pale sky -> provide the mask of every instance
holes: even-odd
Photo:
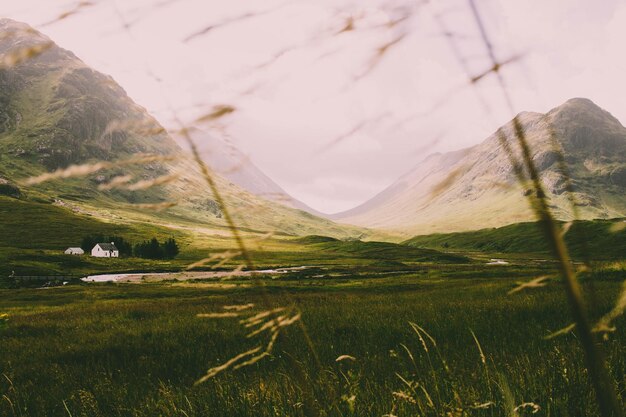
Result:
[[[415,0],[234,0],[95,0],[60,21],[49,23],[62,13],[73,10],[79,2],[40,0],[13,0],[0,3],[0,15],[29,23],[96,69],[110,75],[137,101],[169,128],[175,128],[174,115],[188,123],[218,105],[232,105],[236,111],[203,128],[229,140],[293,196],[321,211],[330,213],[352,208],[378,193],[432,152],[453,150],[479,143],[513,116],[503,103],[501,91],[493,77],[486,77],[471,87],[467,77],[479,75],[491,66],[467,0],[432,0],[429,4]],[[520,61],[504,66],[502,72],[516,110],[546,111],[572,97],[588,97],[622,121],[626,121],[626,53],[626,2],[611,0],[592,2],[584,0],[476,0],[499,61],[521,55]],[[441,22],[453,35],[453,44],[442,32]],[[460,51],[467,69],[459,62],[452,45]],[[353,30],[341,31],[351,18]],[[210,27],[206,33],[190,38],[193,34]]]

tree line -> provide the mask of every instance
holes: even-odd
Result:
[[[108,243],[113,242],[118,250],[120,256],[132,256],[149,259],[173,259],[179,254],[179,247],[175,239],[171,238],[166,239],[164,242],[160,242],[157,238],[153,238],[134,245],[120,236],[105,236],[101,234],[96,234],[83,237],[81,248],[86,252],[90,252],[97,243]]]

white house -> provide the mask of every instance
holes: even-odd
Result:
[[[76,247],[68,247],[70,248],[66,249],[64,253],[70,255],[82,255],[84,254],[84,250],[82,248]]]
[[[119,257],[119,251],[113,242],[109,243],[97,243],[94,247],[91,252],[91,256],[96,257]]]

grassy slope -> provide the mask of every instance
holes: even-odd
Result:
[[[153,236],[163,239],[167,237],[174,237],[184,246],[189,237],[179,231],[151,225],[147,223],[107,223],[86,215],[74,213],[68,209],[50,204],[18,200],[0,196],[0,260],[0,276],[15,271],[18,275],[39,274],[72,274],[103,270],[119,270],[143,268],[151,269],[172,267],[169,262],[134,259],[104,260],[85,256],[79,257],[61,254],[68,246],[79,246],[84,236],[98,233],[122,236],[134,242],[141,241]]]
[[[519,223],[499,228],[483,229],[478,231],[418,236],[403,242],[410,246],[436,248],[449,247],[450,249],[480,251],[495,253],[535,253],[548,254],[549,250],[541,230],[537,223]],[[611,231],[612,226],[623,224],[621,220],[595,220],[591,221],[578,221],[574,223],[566,234],[565,239],[572,255],[577,258],[604,259],[621,259],[626,258],[626,229],[619,231]]]
[[[314,250],[332,253],[339,257],[356,257],[384,261],[411,262],[469,263],[469,258],[463,256],[445,253],[437,250],[420,248],[402,245],[386,242],[379,242],[371,241],[365,242],[356,240],[342,241],[322,236],[308,236],[301,239],[296,240],[296,242],[305,243]]]
[[[0,276],[10,274],[13,270],[19,275],[91,274],[108,272],[178,270],[211,254],[236,248],[228,230],[224,228],[207,228],[170,213],[129,213],[106,206],[99,207],[98,217],[85,213],[72,212],[71,207],[59,207],[49,203],[21,200],[0,196]],[[467,262],[466,258],[427,249],[418,249],[391,243],[350,241],[345,242],[330,238],[310,237],[297,239],[287,236],[279,236],[266,240],[259,240],[259,233],[242,232],[257,267],[267,267],[313,265],[370,265],[377,262],[380,268],[407,267],[402,263],[429,262],[448,263]],[[95,259],[88,256],[69,256],[62,253],[68,246],[79,246],[84,236],[92,234],[118,235],[133,243],[139,242],[154,236],[162,240],[168,237],[174,237],[181,248],[181,254],[173,261],[155,261],[132,258],[108,259]],[[236,257],[224,267],[235,267],[242,261]],[[321,238],[327,243],[318,243]]]
[[[147,226],[144,231],[139,227],[130,228],[122,224],[106,223],[90,217],[73,213],[68,209],[48,204],[24,201],[4,197],[0,197],[0,216],[3,220],[0,224],[0,235],[4,244],[15,248],[30,249],[63,249],[69,246],[79,246],[83,237],[98,230],[107,235],[131,234],[135,238],[150,230]],[[155,232],[155,228],[149,231]]]
[[[199,387],[192,384],[209,367],[217,365],[258,343],[247,339],[237,319],[198,319],[197,313],[221,311],[223,305],[253,303],[263,305],[259,291],[244,288],[248,281],[233,281],[231,290],[194,285],[169,284],[68,286],[62,288],[0,291],[0,310],[9,313],[8,327],[0,330],[0,372],[9,377],[0,379],[0,393],[11,401],[0,401],[0,415],[28,417],[59,417],[71,414],[77,416],[145,417],[158,415],[217,416],[250,416],[303,415],[299,404],[303,399],[294,365],[314,388],[313,395],[329,416],[379,416],[383,414],[437,416],[444,415],[454,407],[495,402],[495,410],[467,409],[467,416],[505,415],[501,381],[506,381],[517,405],[530,400],[540,405],[542,416],[598,416],[576,337],[570,335],[546,341],[543,336],[568,324],[567,307],[561,288],[555,285],[507,297],[506,293],[520,277],[542,273],[534,269],[490,268],[488,280],[479,272],[470,277],[458,275],[455,268],[372,280],[316,279],[297,281],[266,281],[272,306],[297,304],[303,313],[303,320],[320,359],[323,371],[319,373],[298,327],[287,328],[278,341],[274,354],[251,367],[225,373]],[[621,385],[626,368],[624,345],[624,320],[620,319],[605,345],[613,374]],[[597,314],[607,311],[615,301],[620,282],[599,280],[594,285]],[[445,372],[431,344],[430,358],[409,325],[410,320],[424,327],[434,338],[451,371]],[[489,366],[485,374],[470,329],[477,334]],[[424,388],[433,401],[432,407],[421,388],[412,392],[397,375]],[[334,362],[338,355],[353,355],[357,361]],[[416,404],[391,394],[402,391],[408,394]],[[351,413],[349,400],[354,394],[356,399]]]

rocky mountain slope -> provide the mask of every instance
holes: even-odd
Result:
[[[401,230],[413,234],[470,230],[503,225],[535,219],[525,196],[530,192],[528,185],[518,184],[508,156],[495,132],[481,144],[454,152],[431,155],[381,193],[362,205],[332,217],[342,222],[369,227]],[[566,178],[558,163],[559,151],[564,156],[573,185],[576,207],[582,219],[621,217],[626,215],[626,130],[616,118],[587,99],[574,98],[544,114],[525,112],[519,115],[536,164],[541,173],[552,208],[559,219],[570,220],[574,214],[566,190]],[[501,128],[512,148],[518,149],[511,122]],[[557,147],[551,139],[551,129],[555,134]]]
[[[49,170],[80,163],[90,159],[109,160],[138,153],[167,154],[177,151],[177,146],[158,124],[144,109],[133,102],[113,79],[89,68],[72,53],[53,44],[51,40],[23,24],[4,19],[0,21],[0,31],[4,35],[0,45],[0,53],[4,58],[45,50],[41,54],[16,65],[12,65],[0,71],[0,145],[3,155],[9,155],[43,166]]]
[[[143,108],[132,101],[121,87],[110,77],[91,69],[72,53],[59,47],[48,38],[25,24],[0,18],[0,191],[2,195],[61,205],[77,213],[116,222],[137,221],[157,223],[173,227],[228,234],[221,211],[200,173],[199,169],[163,128]],[[251,232],[272,232],[297,235],[318,234],[350,236],[363,230],[337,225],[332,222],[254,195],[219,175],[215,175],[215,180],[240,227]],[[87,174],[31,185],[25,185],[25,179],[77,165],[92,165],[106,163],[103,167]],[[266,177],[253,169],[248,172],[248,180],[267,183]],[[139,163],[122,163],[143,155],[152,155],[152,160],[143,160]],[[164,211],[147,210],[155,206],[168,209]],[[218,154],[212,162],[217,163],[223,155]]]

